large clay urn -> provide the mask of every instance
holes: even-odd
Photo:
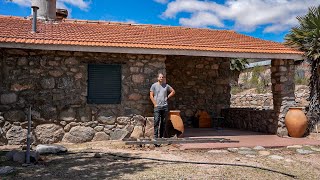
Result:
[[[307,118],[302,110],[304,108],[302,107],[290,107],[285,117],[285,124],[288,130],[288,132],[291,137],[295,137],[298,138],[303,136],[307,128]]]
[[[184,131],[184,125],[180,115],[180,111],[178,110],[170,110],[169,114],[169,118],[171,123],[174,130],[175,131],[170,131],[170,129],[168,133],[169,137],[173,135],[173,134],[177,134],[179,136],[177,137],[182,136],[182,135]],[[169,128],[171,126],[170,124]]]

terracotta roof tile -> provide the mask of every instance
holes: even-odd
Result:
[[[228,30],[218,30],[180,27],[152,25],[136,25],[124,23],[118,23],[97,21],[77,20],[72,20],[68,19],[58,23],[46,23],[38,20],[37,33],[32,33],[32,20],[19,17],[0,16],[0,42],[35,44],[49,44],[89,46],[112,47],[126,47],[162,49],[197,50],[210,51],[233,52],[271,53],[296,54],[302,54],[301,52],[283,45],[284,44],[259,39],[244,35]]]

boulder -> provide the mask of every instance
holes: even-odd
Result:
[[[13,122],[22,122],[26,120],[26,116],[24,112],[19,110],[12,110],[14,111],[9,111],[4,114],[4,118],[6,121]]]
[[[69,132],[64,135],[63,140],[64,141],[72,143],[80,143],[87,142],[92,140],[95,134],[95,132],[93,128],[89,127],[79,126],[75,126],[77,127],[72,127]]]
[[[109,116],[104,113],[100,113],[97,118],[98,122],[105,124],[111,125],[115,124],[116,120],[116,117],[112,116]]]
[[[75,120],[76,113],[72,108],[68,108],[70,109],[65,110],[60,113],[59,119],[65,121],[71,121]]]
[[[118,124],[125,125],[129,123],[130,121],[130,117],[118,117],[116,121]]]
[[[10,93],[8,94],[2,94],[0,98],[1,104],[11,104],[16,102],[18,98],[16,94],[14,93]]]
[[[147,117],[146,119],[146,123],[144,135],[145,138],[153,138],[154,136],[154,118],[152,117]]]
[[[132,133],[131,132],[130,138],[134,139],[138,139],[143,138],[144,132],[143,133],[144,128],[141,126],[135,126]]]
[[[67,152],[67,148],[63,147],[65,146],[58,145],[54,145],[50,144],[52,145],[44,144],[38,144],[36,148],[36,152],[38,152],[40,154],[54,154]]]
[[[64,131],[62,127],[58,125],[54,124],[44,124],[42,125],[38,125],[35,130],[35,135],[37,140],[41,143],[46,144],[50,144],[55,143],[61,141],[64,135]]]
[[[17,152],[13,154],[13,161],[18,162],[22,164],[23,162],[24,164],[26,160],[26,156],[25,152]]]
[[[110,136],[108,135],[104,132],[97,132],[92,140],[93,141],[105,141],[110,139]]]
[[[26,142],[27,134],[27,130],[22,128],[21,126],[12,126],[8,131],[6,134],[6,139],[8,140],[8,144],[10,145],[14,145],[25,144]]]
[[[134,124],[138,126],[145,126],[146,124],[146,118],[140,115],[136,115],[132,117]]]
[[[128,131],[124,129],[116,129],[116,130],[111,132],[110,135],[111,139],[114,140],[121,140],[127,136],[128,135]]]

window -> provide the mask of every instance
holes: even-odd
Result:
[[[120,104],[121,100],[121,65],[115,65],[93,64],[89,64],[88,67],[88,97],[87,99],[89,104]]]

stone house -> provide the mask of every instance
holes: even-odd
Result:
[[[32,18],[0,16],[0,139],[3,144],[20,144],[25,141],[27,124],[26,115],[29,106],[32,106],[33,134],[35,141],[41,143],[54,143],[62,140],[72,142],[82,142],[94,140],[119,139],[138,133],[143,129],[144,134],[149,130],[144,128],[145,124],[153,120],[144,117],[152,116],[152,105],[149,99],[149,89],[152,83],[156,81],[156,75],[160,72],[166,74],[168,83],[176,90],[176,94],[170,103],[170,109],[179,109],[184,120],[193,115],[196,110],[203,108],[216,114],[227,113],[231,121],[234,111],[230,108],[230,78],[229,59],[238,57],[251,58],[267,58],[272,60],[272,86],[274,101],[274,108],[271,113],[257,112],[256,120],[247,122],[247,129],[272,133],[285,133],[284,114],[288,107],[294,104],[294,83],[292,74],[294,73],[294,59],[301,59],[301,52],[286,47],[282,44],[263,40],[239,34],[233,31],[150,25],[145,25],[66,19],[58,21],[37,20],[37,30],[32,33]]]

